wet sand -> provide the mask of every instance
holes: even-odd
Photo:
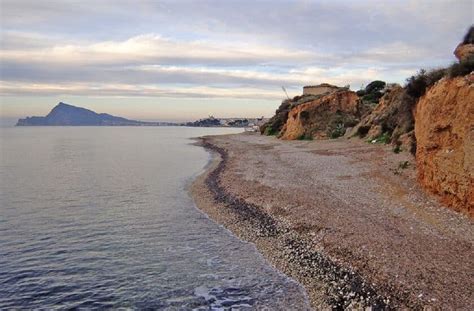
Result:
[[[375,309],[406,308],[417,309],[424,308],[474,310],[474,254],[473,249],[474,229],[472,220],[441,205],[435,197],[426,194],[416,183],[415,159],[408,153],[394,154],[389,146],[369,144],[363,141],[342,139],[322,141],[285,141],[252,133],[201,138],[199,143],[214,154],[214,159],[205,172],[193,184],[192,193],[198,207],[244,240],[254,243],[260,251],[274,266],[304,285],[314,309],[357,309],[371,306]]]

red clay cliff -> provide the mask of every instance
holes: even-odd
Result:
[[[431,88],[427,92],[417,103],[415,114],[415,134],[417,142],[417,148],[416,157],[419,182],[428,190],[440,196],[443,202],[456,210],[466,213],[472,217],[474,216],[474,86],[473,82],[474,73],[469,75],[450,79],[444,78]]]

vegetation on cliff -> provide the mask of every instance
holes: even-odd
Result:
[[[288,116],[288,112],[290,111],[292,104],[292,100],[287,99],[282,102],[276,111],[274,116],[270,120],[260,127],[261,134],[270,135],[277,135],[280,131],[286,122]]]
[[[435,69],[429,71],[422,69],[415,75],[408,78],[404,87],[395,87],[384,95],[375,109],[358,124],[352,134],[364,137],[370,141],[376,139],[382,135],[391,137],[387,142],[396,145],[396,150],[407,150],[415,154],[417,145],[414,130],[415,126],[414,111],[417,103],[422,96],[439,81],[444,78],[451,79],[470,74],[474,69],[474,50],[470,47],[466,49],[464,45],[474,46],[472,43],[474,39],[474,27],[471,27],[465,37],[463,41],[456,49],[455,53],[459,60],[448,67]]]
[[[374,105],[372,101],[359,100],[359,98],[355,92],[350,91],[346,88],[340,88],[328,93],[319,95],[307,95],[297,96],[292,99],[284,100],[277,110],[274,116],[266,123],[260,127],[260,133],[267,135],[275,135],[280,138],[288,139],[336,138],[342,136],[348,127],[351,127],[358,123],[361,117],[373,109]],[[372,94],[377,91],[371,91],[366,94]]]
[[[360,90],[356,92],[359,97],[364,101],[370,103],[377,104],[384,93],[383,91],[386,86],[386,82],[378,80],[375,80],[367,85],[365,88]]]
[[[387,91],[373,111],[363,118],[354,128],[351,133],[351,137],[357,135],[371,141],[387,143],[393,143],[398,146],[403,145],[403,148],[415,153],[414,135],[413,137],[414,121],[412,111],[413,106],[415,101],[413,97],[407,94],[406,89],[396,85]],[[385,139],[381,140],[382,136]]]
[[[345,90],[340,90],[330,94],[322,96],[312,100],[295,106],[289,111],[286,123],[280,131],[279,136],[283,139],[290,139],[336,138],[345,134],[345,128],[353,126],[358,122],[360,115],[358,96],[354,92]]]
[[[287,99],[282,102],[276,111],[274,116],[264,124],[260,128],[261,134],[270,135],[277,135],[279,138],[281,135],[281,131],[286,123],[288,118],[288,114],[290,110],[297,106],[314,100],[322,97],[322,95],[302,95],[300,96],[296,96],[291,99]]]

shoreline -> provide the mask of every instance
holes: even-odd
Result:
[[[367,271],[358,267],[359,262],[351,262],[335,255],[313,241],[314,233],[311,228],[318,224],[310,223],[296,228],[265,205],[265,199],[261,198],[257,188],[249,193],[240,193],[234,189],[227,175],[238,175],[242,172],[236,172],[236,162],[243,164],[236,159],[233,147],[248,144],[246,140],[258,136],[251,134],[236,134],[201,138],[197,144],[211,152],[212,156],[211,162],[206,166],[204,173],[197,177],[191,186],[191,193],[197,207],[215,221],[228,229],[242,240],[255,244],[257,249],[275,268],[298,282],[305,288],[312,307],[316,309],[334,308],[339,309],[358,309],[368,307],[376,309],[388,309],[402,307],[419,309],[429,306],[437,308],[436,300],[414,299],[413,294],[405,291],[391,282],[383,284],[367,277]],[[322,153],[332,154],[329,149]],[[262,140],[272,140],[262,136]],[[242,139],[242,142],[229,141]],[[311,142],[308,144],[317,144],[320,142]],[[371,273],[377,273],[372,269]]]
[[[220,218],[213,212],[217,211],[212,207],[217,207],[215,202],[213,203],[209,201],[211,197],[207,197],[208,191],[205,190],[206,186],[206,180],[210,173],[216,169],[222,161],[219,153],[210,149],[205,148],[210,157],[209,160],[201,172],[195,175],[186,186],[186,189],[192,199],[195,208],[210,220],[214,222],[229,234],[238,239],[243,243],[246,243],[250,245],[256,253],[272,270],[287,279],[287,282],[294,283],[301,291],[301,293],[304,297],[305,308],[300,309],[303,310],[312,310],[310,300],[305,287],[297,280],[285,273],[270,262],[268,257],[263,254],[261,250],[252,239],[246,239],[240,234],[245,231],[237,231],[228,227],[232,225],[232,218],[228,218],[224,216],[226,218]],[[193,145],[203,147],[202,142],[202,137],[195,137]]]
[[[191,192],[198,208],[203,211],[212,219],[225,227],[239,238],[254,245],[266,260],[280,272],[300,283],[306,291],[312,306],[320,308],[342,308],[353,307],[357,308],[369,306],[379,309],[387,308],[387,298],[381,297],[354,272],[340,267],[322,254],[317,252],[309,252],[310,244],[303,240],[298,240],[299,237],[278,225],[273,218],[256,205],[250,204],[234,196],[219,185],[220,174],[226,167],[228,155],[226,150],[210,143],[206,138],[199,138],[197,145],[201,146],[211,153],[212,159],[206,166],[204,172],[196,178],[191,187]],[[284,258],[278,255],[269,247],[271,243],[278,244],[277,251],[284,254]],[[317,286],[309,282],[308,278],[319,278]],[[325,301],[320,298],[327,295],[333,296],[329,301]],[[202,190],[208,192],[209,197],[202,198]],[[275,239],[285,239],[283,246]],[[226,211],[218,211],[219,207]],[[314,270],[317,265],[320,269]]]

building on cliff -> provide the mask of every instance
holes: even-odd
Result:
[[[304,86],[303,89],[303,95],[318,95],[327,94],[340,90],[341,88],[337,86],[326,83],[321,84],[309,86]]]

